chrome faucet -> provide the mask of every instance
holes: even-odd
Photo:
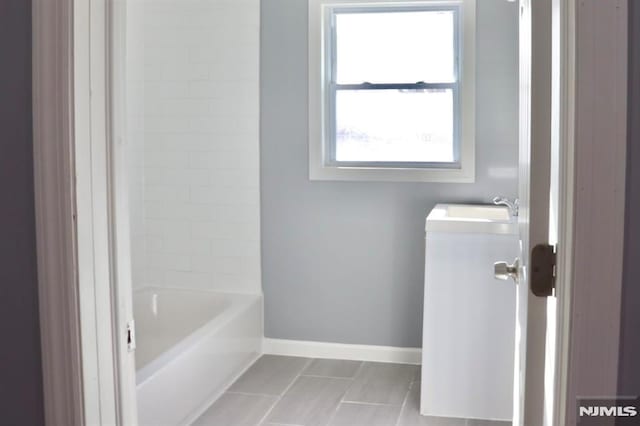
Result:
[[[513,202],[506,197],[502,196],[498,196],[493,199],[493,203],[496,205],[503,205],[508,207],[512,215],[512,216],[517,217],[519,213],[519,199],[516,198]]]

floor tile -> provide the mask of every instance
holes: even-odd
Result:
[[[350,378],[355,376],[363,362],[359,361],[335,360],[328,359],[314,359],[311,363],[301,374],[306,375],[327,377]]]
[[[275,406],[268,417],[267,422],[302,425],[307,426],[323,426],[328,423],[338,406],[342,397],[353,380],[347,379],[301,376],[296,381]]]
[[[417,366],[411,365],[377,363],[365,362],[357,374],[352,385],[345,396],[344,402],[354,402],[397,405],[402,405],[408,390],[417,370]]]
[[[341,403],[336,413],[330,422],[328,426],[395,426],[400,414],[400,406],[376,405],[353,403]]]
[[[408,393],[406,402],[403,407],[398,424],[398,426],[466,426],[466,419],[456,419],[439,417],[421,416],[419,410],[419,396],[420,394],[419,389],[413,389]]]
[[[286,357],[268,355],[264,355],[231,386],[229,392],[237,392],[279,396],[286,390],[310,361],[308,358]]]
[[[193,426],[217,426],[221,425],[230,426],[255,426],[261,421],[276,402],[278,398],[274,396],[225,393],[197,420],[193,424]]]

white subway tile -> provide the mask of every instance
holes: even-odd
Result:
[[[190,98],[191,90],[191,82],[184,80],[178,80],[174,81],[146,81],[144,87],[144,99],[145,105],[155,102],[159,99],[179,99]]]
[[[205,99],[172,99],[160,99],[154,103],[150,103],[145,106],[146,112],[149,116],[170,117],[183,117],[208,116],[212,107],[212,101]]]
[[[240,188],[244,187],[259,188],[259,170],[244,170],[226,169],[224,170],[214,170],[208,171],[207,178],[206,180],[199,182],[203,185],[216,185],[227,184],[231,186]]]
[[[173,253],[174,254],[158,253],[147,253],[146,262],[147,267],[151,269],[178,271],[192,271],[190,256]]]
[[[145,182],[150,185],[186,185],[205,184],[209,182],[211,172],[205,169],[175,168],[148,168],[144,170],[145,178]]]
[[[256,188],[238,188],[219,186],[191,186],[191,201],[198,203],[206,203],[228,205],[251,205],[257,207],[259,206],[259,190]]]
[[[239,222],[217,221],[194,221],[192,224],[193,235],[197,235],[202,237],[214,239],[228,239],[235,238],[246,241],[259,241],[259,224],[252,222]]]
[[[163,237],[177,237],[191,235],[192,224],[189,221],[183,220],[155,219],[147,219],[145,224],[147,233],[147,235]]]
[[[177,132],[186,132],[193,131],[193,122],[194,118],[187,116],[172,116],[148,115],[145,119],[145,132],[150,133]]]
[[[144,197],[145,201],[152,201],[173,202],[179,205],[178,203],[188,201],[190,198],[188,185],[155,185],[147,184],[144,188]]]
[[[150,235],[146,235],[144,238],[146,250],[151,253],[155,253],[163,251],[164,247],[164,240],[162,237]]]
[[[212,286],[216,291],[239,293],[254,294],[261,289],[260,284],[260,278],[248,279],[231,275],[220,275],[212,274],[211,278]]]
[[[213,257],[223,257],[227,256],[236,257],[241,257],[259,259],[260,255],[260,245],[258,241],[248,241],[237,239],[215,239],[211,241],[211,248],[212,246],[211,255]]]
[[[164,269],[156,269],[145,267],[144,270],[144,286],[162,286],[167,285],[167,281],[166,272]]]
[[[208,273],[196,272],[170,271],[166,271],[165,276],[165,285],[169,287],[174,287],[194,289],[205,289],[209,290],[214,289],[214,280],[212,274]]]
[[[259,143],[259,0],[145,0],[131,2],[128,12],[127,91],[129,162],[131,188],[130,199],[134,285],[153,285],[254,293],[260,290]]]
[[[145,45],[143,56],[145,66],[150,66],[167,63],[174,61],[185,62],[189,60],[189,51],[178,46],[153,46]],[[153,74],[151,74],[145,74],[146,79]],[[151,68],[152,72],[153,68]]]
[[[193,271],[202,272],[208,272],[218,276],[229,275],[246,279],[254,279],[259,272],[258,266],[260,259],[252,257],[234,257],[232,256],[220,257],[193,255],[191,260]]]
[[[188,234],[183,236],[168,236],[163,239],[164,243],[162,250],[163,253],[171,254],[200,255],[210,255],[212,252],[212,240],[203,238],[196,236],[192,237]]]
[[[184,168],[188,166],[190,162],[189,153],[187,152],[176,152],[156,151],[149,149],[145,153],[144,165],[146,169],[151,168]]]
[[[213,152],[199,152],[189,153],[189,159],[188,163],[190,168],[197,169],[220,170],[237,170],[252,169],[258,165],[259,155],[257,152],[242,152],[227,150],[221,150]]]

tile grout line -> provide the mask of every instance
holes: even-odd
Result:
[[[301,377],[301,373],[310,365],[314,358],[309,358],[302,368],[300,370],[293,378],[289,384],[282,392],[277,398],[273,405],[271,407],[260,420],[257,424],[257,426],[264,424],[269,416],[273,411],[276,405],[281,401],[283,396],[287,393],[297,380]]]
[[[401,426],[400,423],[402,419],[403,412],[405,411],[411,392],[413,389],[414,384],[418,382],[415,378],[415,374],[412,380],[409,384],[409,387],[406,393],[397,418],[395,426]],[[420,379],[422,379],[422,371],[420,371]],[[418,409],[419,411],[419,407],[418,405]]]
[[[263,393],[244,392],[240,391],[227,391],[223,393],[226,394],[232,394],[248,396],[255,396],[272,397],[279,398],[280,396],[278,395]]]
[[[360,364],[354,374],[350,379],[352,383],[346,388],[337,404],[328,420],[326,424],[330,425],[333,420],[336,416],[339,409],[341,405],[345,403],[344,398],[355,382],[356,378],[360,372],[364,367],[365,361],[360,361]]]
[[[304,377],[319,378],[340,379],[351,380],[354,380],[354,377],[332,376],[325,375],[311,374],[300,374],[299,378],[300,377]]]
[[[402,415],[408,402],[412,388],[410,386],[405,395],[402,405],[401,405],[397,420],[396,421],[395,426],[400,426],[401,418],[402,420]]]
[[[345,379],[351,382],[344,391],[340,399],[334,408],[325,425],[330,425],[333,420],[336,416],[340,406],[343,403],[344,397],[355,381],[355,378],[360,370],[364,362],[361,362],[361,364],[351,378],[341,378],[325,377],[323,378],[338,379]],[[322,376],[314,376],[317,377],[324,377]],[[314,377],[313,375],[308,377]]]
[[[355,380],[358,376],[358,375],[362,370],[363,369],[366,362],[367,361],[362,361],[361,360],[360,365],[354,374],[352,378],[353,382],[349,387],[344,393],[339,403],[340,404],[344,403],[349,401],[345,401],[346,394],[347,394],[351,387],[355,382]]]
[[[340,404],[363,405],[372,406],[393,407],[402,407],[402,404],[400,405],[389,404],[381,403],[364,402],[358,401],[341,401]],[[403,397],[403,401],[404,403],[404,399]]]
[[[326,425],[330,425],[337,414],[341,405],[344,403],[344,398],[351,387],[355,382],[355,373],[354,376],[350,380],[351,383],[347,386],[335,407],[334,408],[332,413],[329,417],[326,423]]]

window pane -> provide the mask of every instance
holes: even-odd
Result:
[[[362,13],[336,13],[337,75],[337,84],[381,83],[455,82],[454,59],[454,26],[455,15],[453,11],[441,11],[388,12]]]
[[[455,162],[454,145],[453,92],[450,88],[439,90],[339,90],[336,96],[336,160],[344,162]]]

